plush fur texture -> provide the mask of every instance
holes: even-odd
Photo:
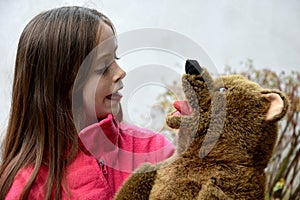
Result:
[[[172,113],[167,116],[167,124],[172,128],[179,129],[177,137],[177,149],[174,155],[169,159],[156,165],[144,164],[126,181],[116,196],[115,200],[136,199],[140,200],[147,199],[159,200],[194,199],[264,199],[266,178],[264,172],[271,157],[274,146],[276,142],[278,129],[277,121],[283,118],[287,111],[289,104],[286,96],[278,90],[263,89],[257,84],[239,75],[231,75],[223,76],[213,79],[207,70],[192,63],[193,66],[188,66],[182,78],[183,89],[189,104],[193,110],[193,115],[176,115]]]

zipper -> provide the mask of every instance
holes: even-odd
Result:
[[[113,194],[112,189],[109,183],[108,178],[108,174],[104,159],[97,160],[98,163],[101,171],[102,171],[103,176],[104,180],[102,180],[106,183],[106,187],[107,189],[108,195],[113,196],[114,196],[114,192]]]
[[[104,160],[102,159],[98,161],[99,164],[103,174],[107,174],[107,171]]]

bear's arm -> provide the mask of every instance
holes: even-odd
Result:
[[[198,194],[197,200],[209,199],[212,200],[233,200],[233,199],[229,197],[217,186],[213,183],[213,180],[211,180],[202,185],[202,187]]]
[[[114,198],[114,200],[147,200],[149,197],[156,175],[157,168],[153,165],[147,163],[142,165],[129,177],[129,178],[122,186],[120,190],[119,190]]]

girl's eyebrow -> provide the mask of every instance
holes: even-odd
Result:
[[[99,54],[96,58],[96,62],[98,62],[100,59],[100,61],[107,57],[111,56],[113,54],[114,55],[115,55],[118,48],[118,45],[115,45],[115,47],[113,51],[113,53],[111,52],[105,52],[105,54],[99,57]]]
[[[100,56],[98,55],[100,54],[97,55],[95,61],[97,67],[97,63],[101,63],[102,62],[106,60],[104,59],[106,59],[112,56],[112,57],[116,57],[116,52],[118,48],[118,45],[116,44],[114,49],[113,52],[105,52],[105,54]],[[95,71],[99,70],[100,69],[95,69]]]
[[[98,68],[99,64],[104,63],[106,59],[110,56],[110,54],[106,54],[100,57],[97,57],[93,63],[93,67],[96,71]]]
[[[106,66],[100,69],[95,69],[94,72],[102,74],[103,73],[104,73],[109,66]]]

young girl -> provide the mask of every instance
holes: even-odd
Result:
[[[173,152],[174,146],[161,135],[120,122],[122,117],[120,104],[121,96],[119,90],[123,87],[122,80],[126,74],[115,61],[116,44],[114,27],[108,18],[95,10],[81,7],[63,7],[41,13],[31,20],[25,28],[19,41],[15,67],[10,118],[2,149],[2,160],[0,168],[0,199],[94,199],[111,199],[122,183],[135,168],[143,162],[158,162],[170,156]]]

